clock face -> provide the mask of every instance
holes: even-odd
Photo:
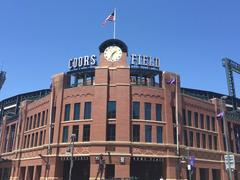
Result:
[[[106,48],[104,52],[104,56],[106,59],[106,60],[114,62],[115,61],[116,61],[120,60],[122,56],[122,52],[121,48],[120,48],[117,46],[110,46]]]

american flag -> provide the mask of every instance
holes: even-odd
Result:
[[[103,25],[105,25],[108,21],[112,22],[116,20],[115,11],[114,11],[109,15],[107,16],[102,24]]]

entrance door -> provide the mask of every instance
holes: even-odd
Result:
[[[138,159],[137,161],[132,159],[131,161],[130,168],[130,175],[132,178],[136,178],[139,180],[159,180],[161,177],[164,178],[164,173],[163,169],[164,169],[163,161],[158,161],[148,160],[141,160],[141,157],[139,161]]]
[[[88,160],[74,160],[74,164],[72,170],[72,176],[71,180],[89,180],[90,170],[90,161]],[[69,178],[70,161],[68,160],[66,161],[65,159],[64,163],[63,176],[63,180],[68,180]]]
[[[105,178],[106,180],[111,179],[115,177],[115,165],[113,164],[106,164],[105,173]]]

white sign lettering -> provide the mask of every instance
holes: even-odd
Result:
[[[139,65],[158,68],[160,67],[160,59],[158,58],[153,58],[150,56],[140,55],[132,54],[131,57],[131,65]]]
[[[97,59],[96,55],[92,55],[90,56],[85,56],[77,58],[70,59],[69,62],[69,70],[71,70],[78,69],[86,67],[93,66],[97,65]]]

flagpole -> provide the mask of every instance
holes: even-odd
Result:
[[[116,36],[116,7],[114,10],[114,28],[113,37],[115,40]]]

